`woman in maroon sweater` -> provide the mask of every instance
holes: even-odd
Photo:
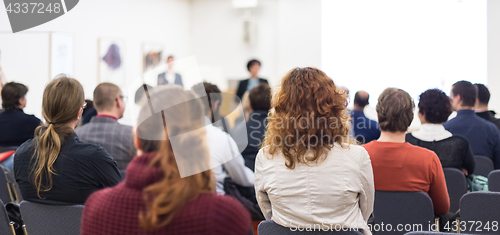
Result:
[[[81,235],[98,235],[183,234],[247,234],[251,225],[250,216],[244,207],[231,197],[215,194],[215,179],[211,170],[209,152],[206,146],[203,113],[200,100],[194,98],[192,91],[186,91],[176,86],[165,86],[150,92],[152,98],[142,106],[135,135],[135,143],[139,155],[128,165],[125,181],[112,188],[108,188],[92,194],[86,202],[82,220]]]

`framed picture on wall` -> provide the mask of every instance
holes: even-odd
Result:
[[[98,44],[98,83],[107,82],[113,83],[124,89],[127,83],[126,81],[124,61],[125,43],[122,39],[104,38],[100,38]]]
[[[49,58],[50,56],[49,65],[49,71],[50,80],[60,74],[65,74],[69,76],[74,76],[75,53],[74,52],[74,35],[70,33],[63,33],[51,32],[49,35]]]
[[[159,66],[160,66],[164,65],[165,61],[164,54],[164,46],[162,43],[158,43],[146,42],[142,44],[142,48],[143,72],[150,71],[148,70],[153,70]]]

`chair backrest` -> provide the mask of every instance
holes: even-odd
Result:
[[[376,191],[373,215],[374,215],[375,223],[374,227],[376,234],[396,234],[401,235],[411,231],[427,231],[431,229],[437,229],[433,227],[429,228],[429,226],[434,224],[434,211],[431,198],[425,193],[420,191],[413,192]],[[411,228],[401,228],[402,231],[398,231],[397,226],[400,224],[404,226],[409,224]],[[383,222],[384,229],[377,229],[377,225],[380,228]]]
[[[6,203],[11,202],[15,202],[15,197],[14,199],[13,193],[11,189],[11,184],[9,184],[9,179],[8,181],[7,175],[3,166],[0,165],[0,200],[1,200]]]
[[[80,235],[81,218],[84,206],[82,205],[63,206],[51,205],[47,205],[25,201],[21,201],[20,208],[25,226],[29,235],[48,235],[55,234],[76,235]]]
[[[460,217],[461,223],[467,223],[466,231],[462,231],[465,233],[480,234],[498,234],[500,211],[500,192],[492,192],[478,191],[465,194],[460,201]],[[496,231],[492,230],[493,223],[496,223]]]
[[[261,222],[258,226],[258,235],[285,235],[304,234],[313,235],[317,234],[321,235],[325,235],[329,234],[334,235],[363,235],[360,231],[355,230],[349,231],[344,231],[339,228],[337,232],[334,227],[333,231],[329,230],[329,231],[323,231],[318,225],[315,231],[307,231],[301,228],[302,232],[297,228],[290,228],[284,227],[278,224],[271,220],[266,220]],[[343,230],[349,230],[348,228]],[[325,229],[326,230],[326,227],[322,227]],[[321,223],[318,224],[321,225]]]
[[[10,234],[15,235],[15,233],[13,225],[10,221],[10,219],[9,219],[3,203],[4,202],[0,201],[0,207],[1,205],[0,214],[0,234]]]
[[[486,177],[488,177],[488,174],[492,171],[494,170],[494,165],[492,160],[486,156],[476,155],[475,158],[475,167],[474,174],[476,175],[480,175]]]
[[[122,170],[120,170],[120,174],[121,174],[123,180],[125,180],[126,173],[126,169]]]
[[[458,211],[461,197],[467,192],[467,182],[465,176],[462,171],[455,168],[443,168],[444,173],[449,196],[450,200],[450,212],[454,213]]]
[[[489,191],[496,192],[500,192],[500,170],[495,170],[491,172],[490,173],[488,176],[488,187]]]

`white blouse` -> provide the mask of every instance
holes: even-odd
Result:
[[[423,141],[431,142],[446,139],[452,136],[452,133],[446,130],[442,124],[435,124],[425,123],[421,125],[420,130],[411,133],[414,137]]]
[[[366,150],[360,146],[351,145],[347,148],[342,148],[339,144],[335,144],[324,161],[313,166],[302,164],[296,164],[293,171],[285,166],[285,157],[281,154],[275,154],[272,159],[268,152],[269,146],[262,148],[256,157],[255,170],[255,188],[258,203],[266,219],[271,219],[281,225],[292,229],[299,228],[334,229],[342,226],[350,228],[365,228],[362,232],[366,234],[371,234],[367,228],[366,222],[373,210],[374,196],[374,185],[372,168],[370,158]]]

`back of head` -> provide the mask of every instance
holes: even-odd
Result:
[[[269,119],[264,146],[269,145],[269,154],[281,152],[287,160],[286,166],[292,170],[297,163],[317,162],[337,143],[341,144],[352,141],[348,138],[349,126],[349,117],[344,114],[347,104],[347,94],[339,91],[332,80],[321,70],[314,68],[294,68],[286,74],[281,83],[278,92],[274,94],[272,101],[275,112]],[[306,156],[306,152],[312,150],[313,157]]]
[[[477,90],[477,98],[480,105],[482,105],[487,106],[489,102],[490,98],[490,93],[487,87],[483,84],[476,83],[475,85]]]
[[[145,205],[145,210],[140,213],[139,218],[140,225],[147,229],[153,229],[167,225],[189,200],[196,198],[201,193],[214,193],[215,185],[212,181],[212,170],[196,171],[198,166],[203,165],[209,168],[210,162],[209,152],[206,143],[206,134],[204,129],[203,108],[200,101],[192,91],[187,91],[177,86],[161,86],[150,93],[150,102],[144,102],[138,120],[137,134],[143,146],[144,141],[157,141],[156,149],[150,149],[156,153],[149,165],[156,166],[162,171],[164,176],[161,180],[146,187],[143,192]],[[185,172],[195,169],[195,173],[185,176]]]
[[[254,110],[261,110],[268,111],[271,107],[271,89],[267,83],[260,83],[259,85],[250,90],[249,97],[251,108]]]
[[[120,89],[117,85],[110,83],[101,83],[95,88],[94,93],[94,105],[96,109],[98,112],[109,111],[114,107],[117,97],[121,94],[121,90]]]
[[[214,110],[213,109],[213,105],[217,102],[219,103],[219,107],[216,108],[218,109],[220,106],[221,101],[222,103],[222,94],[219,88],[214,84],[208,82],[205,82],[194,85],[192,89],[195,92],[200,96],[205,96],[205,93],[208,99],[208,102],[202,102],[205,112],[206,115],[210,115],[210,114],[213,110],[212,116],[212,122],[219,120],[220,117],[218,115],[218,110]]]
[[[448,96],[442,91],[438,89],[430,89],[420,94],[418,107],[419,109],[419,113],[424,115],[426,121],[430,123],[439,124],[443,123],[447,121],[449,116],[452,112],[451,104]]]
[[[363,108],[369,104],[369,94],[367,92],[361,91],[359,91],[355,93],[354,101],[354,105],[358,106]]]
[[[8,111],[17,109],[20,105],[19,100],[20,99],[26,95],[28,91],[28,88],[23,84],[14,82],[10,82],[6,84],[5,84],[1,90],[2,106],[4,110]]]
[[[379,124],[381,131],[394,132],[406,132],[412,121],[414,116],[413,111],[415,106],[413,100],[409,94],[405,91],[401,89],[395,88],[386,88],[378,98],[378,103],[376,109],[378,116]]]
[[[135,94],[134,100],[135,104],[140,104],[141,100],[145,98],[145,97],[149,97],[149,90],[150,92],[153,88],[152,86],[145,84],[142,85],[142,86],[138,88]]]
[[[63,141],[75,131],[67,124],[76,121],[84,103],[84,91],[82,85],[75,79],[69,78],[64,76],[60,76],[50,82],[46,87],[44,91],[42,103],[42,114],[47,123],[38,127],[35,131],[36,139],[35,137],[36,145],[33,157],[35,161],[35,166],[32,170],[32,174],[34,178],[34,182],[39,196],[40,191],[49,191],[52,187],[52,175],[56,173],[52,167],[59,154]]]
[[[461,105],[464,107],[474,107],[475,105],[476,100],[477,96],[477,88],[471,82],[467,81],[459,81],[452,85],[452,94],[455,98],[455,96],[460,95],[461,99]]]

